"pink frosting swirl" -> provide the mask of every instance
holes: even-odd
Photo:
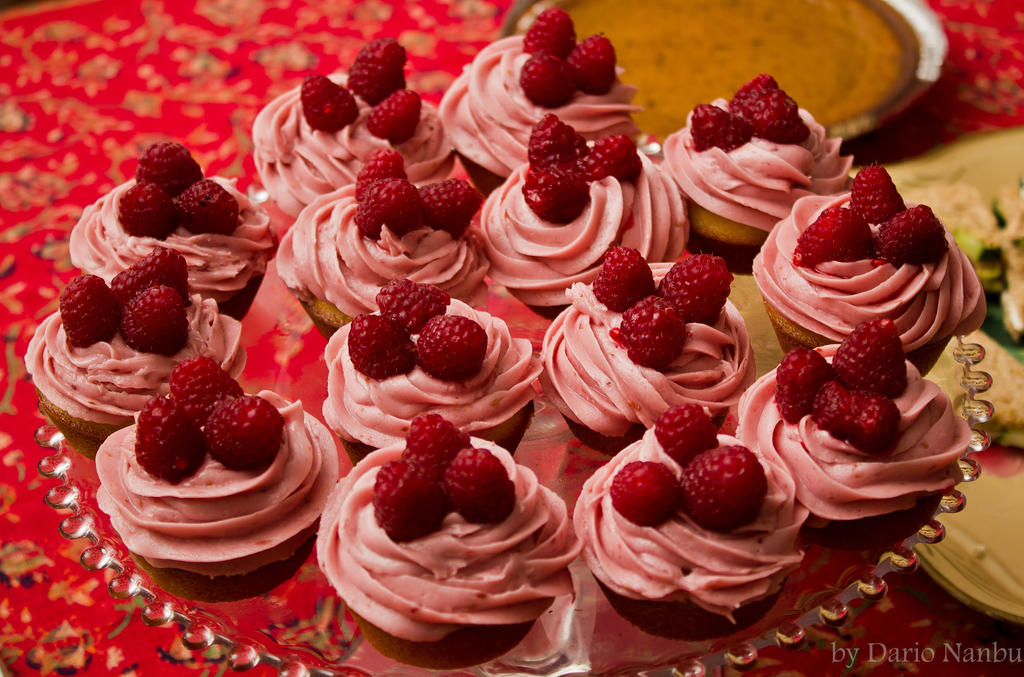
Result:
[[[798,545],[798,534],[808,511],[795,502],[795,482],[779,456],[754,450],[766,473],[768,490],[760,512],[751,523],[729,532],[715,532],[700,526],[681,510],[658,527],[639,526],[622,516],[613,506],[609,491],[619,469],[633,461],[663,462],[678,478],[682,468],[662,450],[652,429],[601,467],[585,482],[573,514],[574,528],[583,545],[582,558],[598,580],[615,592],[628,598],[663,601],[690,601],[703,609],[732,619],[733,610],[779,591],[788,573],[798,566],[803,556]],[[720,433],[719,446],[739,444],[739,440]]]
[[[195,474],[175,485],[150,474],[137,464],[134,451],[136,426],[132,425],[114,433],[101,445],[96,457],[96,468],[101,484],[97,494],[98,507],[110,516],[114,528],[131,551],[146,558],[153,566],[178,568],[210,576],[244,573],[290,556],[309,535],[308,530],[316,522],[339,475],[338,445],[328,430],[312,416],[304,412],[300,402],[290,402],[268,390],[257,394],[280,410],[285,422],[282,444],[272,463],[263,470],[232,470],[208,456]]]
[[[533,384],[541,368],[527,339],[513,339],[506,322],[481,310],[476,310],[453,298],[447,309],[447,314],[467,317],[479,323],[487,334],[487,349],[482,365],[477,374],[463,381],[444,381],[429,375],[418,366],[408,373],[379,380],[369,378],[356,370],[349,356],[347,345],[351,325],[344,326],[331,337],[324,351],[328,368],[328,395],[323,407],[324,420],[341,438],[380,447],[403,441],[411,419],[422,413],[438,413],[466,432],[487,430],[509,419],[535,396]]]
[[[255,120],[252,133],[256,168],[263,184],[280,209],[290,216],[297,216],[301,210],[319,196],[353,183],[366,158],[376,150],[392,147],[387,140],[374,136],[366,127],[372,108],[357,97],[359,114],[356,120],[337,132],[326,132],[312,129],[303,115],[299,87],[295,87],[276,98],[260,111]],[[443,180],[450,174],[454,161],[450,141],[445,133],[436,107],[423,101],[419,123],[412,137],[394,147],[405,159],[405,169],[409,180],[416,184],[431,183]],[[343,72],[329,76],[332,81],[345,86],[347,78]]]
[[[405,277],[415,282],[434,285],[473,306],[481,306],[486,302],[487,289],[484,278],[489,268],[478,229],[473,227],[460,238],[453,238],[448,232],[422,227],[399,237],[385,226],[378,242],[364,237],[354,221],[357,206],[354,184],[317,198],[304,210],[283,238],[276,261],[278,273],[289,290],[303,301],[326,300],[351,317],[376,310],[376,294],[388,281]]]
[[[556,597],[574,593],[568,566],[581,550],[569,524],[565,503],[552,491],[540,485],[531,469],[517,464],[506,450],[486,440],[472,438],[472,446],[489,450],[502,462],[515,486],[516,502],[511,516],[496,524],[471,524],[454,511],[446,516],[439,531],[409,542],[395,543],[376,522],[372,502],[377,471],[382,465],[401,456],[405,442],[375,451],[357,465],[331,494],[321,522],[317,546],[319,566],[350,608],[391,635],[416,642],[436,641],[465,626],[516,624],[535,620]]]
[[[802,199],[795,204],[791,214],[772,231],[753,263],[753,275],[759,291],[770,306],[793,323],[838,343],[861,322],[886,316],[896,323],[905,351],[911,351],[935,340],[970,332],[981,326],[986,312],[986,301],[980,281],[969,260],[947,230],[948,251],[936,263],[894,265],[869,259],[850,262],[825,262],[812,267],[798,267],[793,264],[793,256],[800,234],[813,223],[825,208],[848,204],[849,192],[838,196],[816,196]]]
[[[809,508],[812,515],[827,520],[851,520],[884,514],[909,508],[926,495],[947,490],[955,484],[958,470],[955,462],[970,440],[970,429],[966,422],[954,413],[948,396],[934,383],[922,378],[914,365],[907,361],[908,385],[904,393],[893,400],[901,414],[896,445],[888,456],[878,457],[861,451],[820,428],[809,414],[793,425],[782,419],[774,400],[776,389],[775,371],[765,374],[746,392],[740,402],[738,435],[745,444],[764,453],[776,452],[783,459],[797,481],[797,500]],[[817,350],[831,362],[837,346],[830,345]]]
[[[811,132],[802,144],[781,144],[758,137],[728,152],[715,148],[699,152],[695,148],[690,128],[691,110],[685,128],[668,136],[663,145],[664,165],[688,197],[711,212],[739,223],[768,231],[782,218],[788,214],[794,202],[802,196],[835,194],[848,188],[853,157],[839,155],[842,138],[826,138],[825,129],[803,108],[798,113]],[[713,104],[727,111],[728,102],[719,98]]]
[[[608,93],[601,95],[590,95],[579,92],[565,105],[552,109],[538,106],[527,98],[519,83],[519,75],[523,65],[532,56],[523,51],[523,36],[513,36],[497,40],[480,51],[447,90],[440,105],[440,116],[458,152],[493,173],[505,177],[527,161],[527,147],[531,130],[547,113],[553,113],[590,141],[613,134],[623,133],[636,138],[641,132],[630,116],[642,109],[631,103],[636,93],[636,87],[616,81]]]
[[[610,176],[590,183],[590,203],[576,219],[566,224],[554,224],[539,217],[524,200],[523,189],[529,166],[520,165],[502,186],[489,195],[481,210],[481,222],[493,281],[504,285],[525,303],[542,306],[565,304],[565,292],[575,282],[590,282],[596,277],[605,252],[611,245],[636,248],[649,262],[671,261],[682,255],[688,238],[689,224],[682,196],[670,177],[642,154],[642,171],[635,182],[622,182]]]
[[[188,267],[190,291],[222,303],[244,288],[254,278],[263,275],[278,243],[265,210],[236,189],[236,180],[210,177],[238,201],[240,217],[238,227],[230,234],[192,233],[180,226],[163,240],[130,235],[123,230],[118,215],[120,202],[125,193],[136,184],[134,180],[122,184],[85,209],[82,216],[71,232],[69,248],[72,263],[84,272],[101,277],[109,284],[116,275],[147,256],[158,246],[178,251],[185,259]]]
[[[75,347],[68,344],[59,312],[52,313],[39,325],[30,341],[25,357],[26,368],[38,390],[53,404],[74,417],[103,424],[128,425],[150,398],[169,392],[168,380],[173,369],[180,362],[199,356],[208,356],[217,362],[235,378],[241,373],[247,355],[240,342],[241,326],[237,320],[219,313],[216,302],[193,295],[191,305],[186,309],[189,326],[187,342],[181,350],[170,356],[139,352],[127,345],[118,332],[109,342],[101,341],[87,347]]]
[[[611,311],[595,297],[590,286],[576,282],[568,293],[572,305],[553,320],[544,337],[541,354],[543,369],[540,379],[544,392],[563,415],[603,435],[620,436],[636,423],[649,427],[670,407],[687,402],[696,403],[708,408],[712,414],[726,411],[738,402],[743,391],[755,380],[754,356],[743,318],[729,301],[714,326],[687,322],[685,343],[681,354],[662,371],[636,364],[628,357],[626,349],[612,338],[612,331],[621,324],[621,313]],[[653,266],[657,280],[664,276],[670,265]]]

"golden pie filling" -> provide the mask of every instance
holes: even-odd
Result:
[[[662,138],[684,126],[688,112],[696,105],[729,96],[758,73],[770,73],[787,93],[826,127],[869,111],[894,95],[912,71],[915,56],[908,29],[892,11],[872,0],[647,0],[626,3],[621,0],[571,0],[562,4],[574,18],[578,38],[603,32],[614,44],[619,65],[626,69],[623,80],[640,88],[635,102],[645,108],[635,119],[643,130]]]

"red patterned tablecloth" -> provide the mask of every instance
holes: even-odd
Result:
[[[410,53],[409,84],[435,102],[461,66],[497,33],[507,0],[431,0],[405,3],[376,0],[140,0],[76,0],[32,5],[0,13],[0,299],[4,355],[0,362],[0,661],[12,674],[109,675],[214,675],[225,671],[225,658],[216,650],[194,654],[182,646],[173,628],[149,628],[137,621],[138,606],[111,600],[105,588],[108,574],[86,572],[77,561],[84,542],[63,540],[57,532],[58,514],[43,505],[42,494],[52,482],[40,479],[35,468],[41,454],[31,435],[41,421],[21,357],[37,322],[55,309],[59,291],[74,274],[68,257],[67,236],[84,207],[132,174],[139,149],[157,140],[178,139],[187,144],[208,173],[239,177],[243,186],[254,179],[248,131],[259,108],[277,94],[296,85],[308,70],[329,72],[348,65],[365,40],[382,35],[395,35]],[[1012,0],[930,0],[931,6],[944,18],[951,54],[939,84],[901,117],[880,130],[848,145],[860,161],[895,159],[965,133],[1024,123],[1024,6]],[[857,620],[839,631],[813,630],[804,651],[766,650],[754,674],[816,675],[845,673],[834,647],[861,649],[851,674],[1008,674],[1008,665],[919,661],[908,650],[905,661],[869,660],[871,641],[912,650],[959,642],[966,647],[1024,647],[1021,629],[991,620],[959,604],[921,573],[895,579],[891,594],[876,604],[853,609]]]

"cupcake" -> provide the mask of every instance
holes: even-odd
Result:
[[[531,130],[548,112],[553,112],[589,140],[620,134],[636,139],[641,132],[630,117],[641,108],[631,104],[637,89],[618,80],[614,49],[605,36],[590,36],[577,44],[572,20],[564,10],[551,7],[540,14],[525,36],[515,36],[499,39],[481,50],[446,91],[440,106],[440,115],[462,164],[477,188],[486,196],[528,160],[527,148]]]
[[[700,254],[676,264],[655,264],[649,267],[635,250],[612,248],[592,286],[576,282],[568,292],[571,305],[552,322],[543,338],[541,383],[545,393],[582,443],[610,455],[638,439],[668,407],[693,402],[707,408],[721,423],[755,377],[754,356],[743,318],[727,298],[732,278],[720,258]]]
[[[663,164],[687,197],[692,231],[691,251],[721,254],[736,272],[749,272],[752,259],[777,222],[788,215],[796,199],[807,195],[833,195],[848,188],[852,156],[839,156],[841,138],[827,138],[824,127],[786,95],[769,75],[760,75],[739,89],[729,102],[723,99],[697,106],[688,116],[686,127],[665,139]]]
[[[241,325],[237,320],[219,313],[216,302],[193,295],[186,306],[182,294],[184,287],[184,262],[178,254],[177,278],[181,285],[177,290],[164,284],[152,285],[138,276],[116,278],[114,291],[95,275],[81,275],[70,282],[61,295],[60,310],[45,318],[33,335],[25,355],[26,368],[36,388],[41,412],[60,430],[71,447],[88,458],[93,458],[101,442],[114,432],[129,425],[151,396],[167,393],[170,374],[178,363],[199,356],[208,356],[234,376],[242,371],[246,355],[240,344]],[[130,287],[133,282],[148,285],[141,290]],[[150,257],[142,261],[143,266],[160,257]]]
[[[200,359],[183,363],[172,377],[171,395],[151,399],[139,414],[136,423],[111,435],[97,452],[96,463],[100,484],[97,494],[99,508],[110,516],[112,525],[136,561],[162,590],[185,599],[209,602],[231,601],[265,593],[290,577],[309,556],[327,496],[339,478],[338,446],[331,433],[297,402],[290,402],[270,390],[246,397],[236,383],[212,361]]]
[[[830,548],[869,549],[892,546],[917,530],[931,518],[942,495],[956,483],[959,473],[956,461],[968,445],[971,432],[966,422],[954,413],[948,396],[935,384],[922,378],[915,366],[904,358],[896,328],[891,320],[873,320],[859,325],[842,344],[815,349],[797,348],[788,353],[778,368],[759,379],[744,395],[740,402],[738,438],[763,454],[778,453],[797,480],[797,500],[811,512],[802,534],[810,541]]]
[[[327,338],[357,315],[371,312],[377,308],[375,298],[383,285],[400,278],[434,286],[474,307],[486,303],[488,262],[484,254],[479,228],[470,224],[483,199],[466,181],[451,179],[417,189],[405,177],[401,156],[387,149],[371,156],[359,182],[316,198],[302,213],[283,238],[276,262],[278,274],[291,293],[296,296],[322,334]]]
[[[133,267],[159,247],[174,250],[184,257],[188,265],[188,280],[192,292],[217,302],[222,313],[240,320],[247,312],[259,288],[269,261],[278,243],[266,211],[236,189],[236,180],[217,177],[203,178],[203,172],[185,147],[177,143],[158,143],[148,147],[140,156],[135,179],[120,185],[85,209],[70,235],[69,251],[72,263],[84,272],[99,276],[109,283],[120,273]]]
[[[338,434],[355,463],[371,450],[403,441],[413,417],[427,413],[438,413],[464,431],[491,440],[513,452],[532,418],[535,380],[541,368],[527,339],[513,339],[504,321],[449,297],[433,287],[417,285],[400,295],[384,294],[380,313],[359,316],[331,336],[324,353],[328,369],[328,395],[323,407],[324,420]]]
[[[416,184],[441,181],[450,174],[454,161],[449,140],[444,131],[437,109],[431,104],[421,102],[418,94],[405,88],[405,50],[392,38],[379,38],[368,43],[362,48],[347,74],[309,74],[301,85],[280,95],[260,111],[255,120],[252,133],[256,168],[262,183],[278,207],[292,219],[319,197],[354,183],[367,158],[376,150],[394,148],[404,158],[408,178]]]
[[[364,636],[378,652],[402,663],[435,669],[459,669],[497,658],[515,646],[556,598],[574,593],[568,566],[580,551],[570,526],[565,504],[554,492],[539,484],[532,470],[516,464],[506,449],[480,438],[465,438],[455,445],[434,439],[419,440],[434,453],[431,460],[411,452],[416,437],[375,451],[359,463],[333,490],[321,520],[316,551],[320,567],[356,619]]]
[[[698,640],[728,635],[761,619],[774,604],[789,573],[802,561],[798,535],[808,510],[795,502],[795,482],[783,462],[775,455],[752,452],[733,437],[717,433],[714,425],[698,405],[684,405],[668,410],[651,430],[595,472],[585,483],[574,509],[573,524],[583,546],[582,557],[616,612],[644,632],[674,639]]]
[[[672,261],[683,254],[689,232],[684,200],[669,175],[638,151],[634,142],[624,135],[602,137],[590,148],[572,128],[549,114],[535,127],[530,143],[530,164],[517,167],[505,183],[488,197],[481,211],[481,222],[492,279],[540,314],[553,318],[566,304],[565,291],[576,282],[592,283],[608,247],[623,246],[637,249],[648,262]]]
[[[859,323],[876,318],[890,318],[896,325],[906,355],[923,374],[931,368],[953,335],[967,334],[980,326],[987,310],[982,285],[968,258],[927,205],[905,206],[884,168],[873,166],[860,171],[850,192],[832,197],[809,197],[800,200],[769,236],[753,265],[753,276],[784,351],[797,346],[812,347],[841,342]]]

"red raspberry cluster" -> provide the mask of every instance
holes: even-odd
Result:
[[[180,225],[192,233],[231,234],[237,228],[239,217],[238,202],[219,183],[203,177],[203,172],[186,147],[176,142],[162,142],[148,146],[139,157],[136,175],[136,184],[125,192],[118,204],[118,216],[122,227],[129,235],[164,239]]]
[[[902,394],[907,387],[907,372],[905,359],[897,328],[889,318],[860,323],[837,348],[831,364],[816,351],[804,348],[792,349],[783,359],[776,371],[776,405],[784,420],[795,424],[809,414],[816,424],[836,437],[869,454],[883,456],[891,451],[896,440],[900,413],[893,399]]]
[[[390,282],[380,290],[376,298],[381,314],[361,314],[352,321],[348,337],[349,356],[356,370],[371,378],[379,380],[409,372],[417,365],[430,375],[441,380],[458,381],[467,379],[478,373],[486,354],[488,342],[486,331],[474,320],[467,317],[443,314],[451,298],[446,293],[432,286],[401,279]]]
[[[578,90],[586,94],[603,95],[610,91],[617,77],[615,51],[610,41],[602,35],[591,35],[577,44],[573,21],[567,12],[560,8],[549,8],[539,15],[526,33],[524,40],[524,51],[532,56],[522,66],[519,82],[527,98],[539,107],[556,108],[569,102]]]
[[[681,510],[703,528],[718,531],[731,531],[751,522],[760,513],[767,490],[767,481],[763,467],[755,455],[743,446],[736,445],[718,446],[717,430],[707,412],[697,404],[685,404],[671,408],[661,415],[655,424],[655,435],[662,448],[682,469],[678,476],[667,464],[649,461],[634,461],[623,466],[613,479],[610,495],[614,508],[627,519],[641,526],[658,526]]]
[[[872,165],[861,170],[854,179],[848,207],[836,205],[823,210],[819,217],[799,236],[792,260],[795,266],[811,267],[826,261],[855,261],[873,258],[899,266],[905,263],[920,264],[937,262],[948,249],[946,229],[928,206],[920,205],[907,208],[887,171],[882,166]]]
[[[283,440],[284,420],[279,411],[267,401],[257,396],[244,394],[239,384],[211,358],[201,356],[180,363],[170,375],[170,394],[151,399],[140,412],[136,428],[135,455],[140,466],[149,473],[172,483],[178,483],[193,475],[205,461],[207,455],[229,468],[237,470],[260,470],[268,466],[276,456]]]
[[[417,416],[411,423],[406,439],[406,447],[399,459],[388,462],[379,469],[374,484],[373,506],[376,520],[392,540],[399,542],[417,539],[438,530],[444,518],[451,511],[458,513],[469,523],[500,523],[513,512],[515,501],[515,487],[501,461],[491,451],[472,447],[469,436],[439,415],[430,413]]]
[[[356,187],[357,210],[354,221],[364,236],[378,241],[385,225],[395,234],[401,236],[421,226],[449,232],[453,238],[462,237],[483,202],[483,195],[464,180],[452,178],[418,188],[408,181],[402,156],[393,149],[381,149],[371,154],[357,176]]]
[[[642,164],[635,142],[625,134],[612,135],[596,140],[590,148],[583,137],[554,114],[547,114],[532,130],[528,145],[529,170],[523,189],[524,198],[533,211],[543,219],[556,223],[568,223],[580,215],[589,202],[589,183],[611,177],[621,182],[634,182],[642,170]]]
[[[625,347],[631,360],[638,364],[656,369],[664,369],[681,353],[685,340],[685,323],[716,324],[727,299],[733,278],[722,258],[706,254],[694,255],[674,264],[656,288],[649,265],[637,250],[624,247],[612,247],[607,252],[593,285],[595,297],[613,311],[622,313],[621,325],[613,331],[615,340]]]
[[[185,309],[188,303],[186,262],[181,253],[158,246],[153,252],[116,276],[109,286],[98,276],[83,274],[73,279],[62,292],[59,305],[62,323],[69,346],[86,347],[101,341],[109,341],[119,331],[127,345],[138,351],[169,355],[177,353],[187,342],[188,322]]]
[[[412,137],[419,122],[422,103],[418,93],[405,89],[404,67],[406,62],[406,52],[394,38],[379,38],[363,46],[349,70],[347,78],[347,88],[320,74],[310,74],[304,79],[299,93],[304,117],[311,128],[328,133],[334,133],[354,122],[359,117],[359,109],[355,97],[359,97],[372,107],[366,123],[370,132],[394,145],[398,145]]]
[[[690,124],[695,149],[700,152],[715,147],[727,152],[746,143],[755,136],[772,142],[790,144],[802,143],[809,135],[809,129],[800,117],[798,105],[778,85],[774,78],[766,74],[760,74],[740,88],[730,101],[726,110],[710,104],[699,104],[693,111]]]

